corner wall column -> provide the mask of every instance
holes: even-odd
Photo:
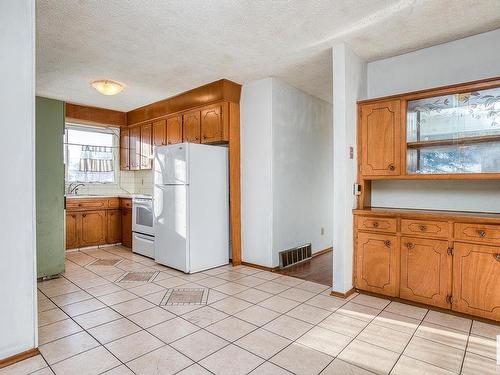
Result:
[[[333,221],[333,282],[332,291],[342,294],[347,292],[353,288],[353,219],[352,210],[356,204],[356,198],[353,194],[353,185],[357,179],[356,136],[357,108],[356,101],[366,96],[366,63],[351,51],[344,43],[333,46],[332,50],[333,68],[333,160],[334,175],[333,184],[334,188]]]

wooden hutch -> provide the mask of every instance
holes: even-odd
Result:
[[[361,189],[354,215],[354,285],[359,290],[412,301],[493,320],[500,321],[500,214],[463,212],[375,208],[371,207],[372,180],[431,180],[500,179],[500,78],[492,79],[358,102],[358,182]]]

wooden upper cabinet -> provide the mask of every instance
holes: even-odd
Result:
[[[166,123],[166,144],[172,144],[181,143],[183,140],[183,132],[182,115],[167,118]]]
[[[486,318],[500,321],[500,247],[470,244],[464,243],[455,243],[453,262],[453,296],[452,309],[464,313],[476,315]]]
[[[166,120],[161,120],[153,122],[152,127],[152,142],[153,146],[161,146],[166,144]]]
[[[121,221],[122,219],[121,210],[110,210],[106,212],[107,219],[106,242],[109,244],[115,244],[121,242],[122,236],[122,225]]]
[[[371,292],[392,296],[398,295],[398,272],[399,268],[398,263],[399,257],[399,253],[397,245],[397,237],[394,235],[389,235],[359,232],[357,238],[356,269],[356,287]]]
[[[78,237],[79,227],[79,222],[80,214],[73,212],[67,212],[66,215],[66,220],[65,224],[66,230],[66,249],[76,248],[79,247],[79,241]]]
[[[391,100],[377,103],[360,105],[360,138],[361,174],[367,176],[384,176],[399,175],[401,171],[401,104],[400,100]]]
[[[400,247],[401,264],[400,285],[400,297],[414,301],[444,308],[450,308],[450,300],[452,285],[452,260],[451,251],[448,255],[448,242],[443,240],[438,240],[413,237],[402,237]]]
[[[141,157],[140,159],[141,145],[141,130],[139,126],[135,126],[130,128],[129,133],[129,143],[130,147],[129,151],[130,169],[132,170],[136,170],[140,169],[140,165]]]
[[[123,170],[129,170],[130,168],[130,144],[129,129],[121,129],[120,134],[120,169]]]
[[[229,139],[228,128],[227,104],[221,104],[208,107],[201,111],[201,143],[216,143],[230,140]]]
[[[183,115],[183,142],[200,143],[201,141],[200,116],[200,111],[192,111],[194,112],[189,112]]]
[[[106,243],[106,230],[107,226],[106,219],[106,211],[89,211],[81,213],[81,227],[80,236],[81,234],[80,243],[81,247],[91,246],[98,245]]]
[[[152,147],[152,124],[149,123],[141,125],[140,130],[140,169],[152,169],[152,154],[153,156]]]

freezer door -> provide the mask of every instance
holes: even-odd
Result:
[[[188,143],[182,143],[168,146],[164,146],[155,148],[154,165],[154,183],[158,185],[181,184],[188,184]]]
[[[155,261],[166,266],[186,272],[189,272],[188,254],[188,185],[156,185],[154,193],[155,235]]]

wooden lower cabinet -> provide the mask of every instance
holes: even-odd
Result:
[[[89,211],[81,213],[80,247],[94,246],[106,243],[106,229],[107,225],[106,218],[106,211]]]
[[[389,296],[397,296],[398,290],[399,251],[397,244],[397,236],[391,235],[359,232],[357,239],[356,283],[356,287],[360,289]]]
[[[500,320],[500,247],[496,246],[489,246],[464,243],[456,243],[454,248],[453,265],[453,310],[495,320]]]
[[[66,249],[76,248],[79,246],[78,235],[79,230],[80,214],[72,212],[68,212],[66,215],[65,230],[66,228]]]
[[[106,212],[107,219],[106,240],[107,244],[113,244],[122,242],[122,222],[121,224],[122,219],[121,210],[110,210]]]
[[[122,242],[122,232],[124,223],[128,225],[130,234],[125,239],[130,238],[126,246],[131,246],[131,227],[132,223],[131,216],[131,208],[124,208],[120,209],[120,204],[117,198],[114,200],[108,200],[107,204],[110,209],[92,210],[81,208],[67,211],[66,216],[66,249],[70,249],[108,244],[114,244]],[[126,211],[128,214],[127,220],[123,220],[122,215],[122,211]],[[117,209],[113,209],[116,205]]]
[[[132,209],[128,208],[122,208],[121,213],[122,216],[121,221],[122,241],[122,245],[131,248],[132,246]]]
[[[493,215],[480,215],[474,216],[469,213],[434,213],[424,212],[419,215],[414,211],[399,211],[385,216],[380,209],[373,213],[368,210],[355,210],[355,287],[360,290],[390,296],[497,321],[500,321],[500,248],[496,233],[500,233],[500,218]],[[388,228],[387,233],[382,233],[381,228]],[[394,223],[389,226],[382,223]]]
[[[399,297],[418,302],[450,309],[450,298],[452,291],[452,258],[448,253],[448,241],[440,240],[412,237],[402,237],[400,243],[400,282]]]

